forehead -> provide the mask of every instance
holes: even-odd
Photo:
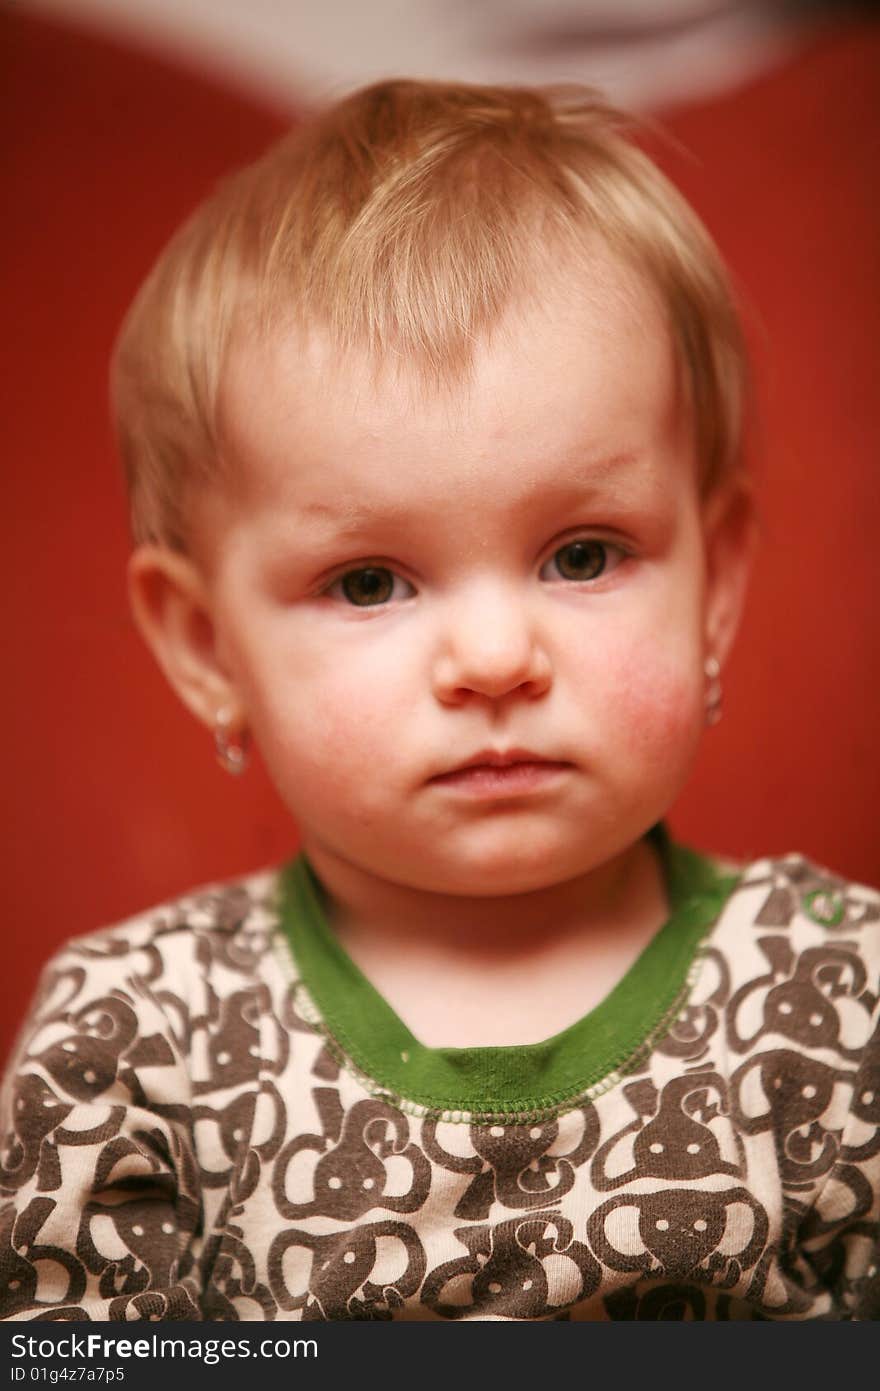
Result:
[[[491,331],[476,344],[467,371],[443,385],[428,386],[402,353],[391,351],[379,360],[357,350],[341,354],[321,330],[276,332],[266,338],[242,337],[230,355],[221,402],[221,435],[236,493],[256,504],[283,505],[316,515],[325,507],[405,510],[413,497],[446,499],[452,490],[461,501],[485,507],[489,495],[528,496],[543,486],[554,487],[592,460],[598,486],[621,476],[607,461],[640,455],[648,465],[658,442],[677,430],[681,413],[679,375],[662,304],[644,280],[609,254],[599,254],[586,266],[571,266],[512,304]]]

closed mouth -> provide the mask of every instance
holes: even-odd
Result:
[[[573,766],[569,762],[549,759],[526,750],[516,750],[503,753],[492,751],[482,753],[449,770],[430,779],[432,783],[477,791],[494,792],[525,790],[545,782],[554,775]]]

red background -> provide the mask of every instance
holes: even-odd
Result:
[[[2,872],[8,888],[1,1057],[21,1017],[41,963],[61,939],[119,918],[175,892],[287,856],[295,847],[295,832],[259,767],[237,783],[216,768],[209,739],[174,700],[132,627],[126,608],[124,504],[106,418],[106,364],[117,325],[141,278],[170,232],[222,172],[253,157],[290,119],[168,63],[7,10],[0,19],[7,210],[0,228],[3,294],[4,570],[2,757],[8,811]],[[873,610],[880,590],[877,373],[878,231],[879,28],[860,25],[823,33],[775,72],[736,92],[666,115],[674,141],[656,146],[658,157],[704,217],[730,263],[748,309],[762,414],[756,464],[764,533],[742,636],[725,678],[725,719],[708,737],[696,776],[671,819],[675,831],[695,844],[740,856],[797,849],[851,877],[877,882],[880,862],[872,811],[879,785],[874,721],[880,648]]]

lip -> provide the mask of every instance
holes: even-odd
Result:
[[[541,789],[573,766],[570,762],[551,759],[529,750],[517,748],[503,751],[490,749],[479,752],[454,768],[430,779],[432,784],[448,788],[475,797],[513,796]]]

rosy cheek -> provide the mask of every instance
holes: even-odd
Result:
[[[665,760],[676,757],[685,745],[689,749],[696,744],[702,723],[699,684],[684,664],[677,666],[644,653],[641,659],[627,661],[622,670],[615,701],[616,719],[621,737],[632,752]]]
[[[381,767],[389,752],[389,719],[386,700],[381,689],[372,689],[367,683],[356,690],[346,682],[321,684],[317,689],[303,682],[284,709],[276,709],[268,716],[271,727],[282,737],[286,760],[339,786],[345,785],[348,780],[362,778],[365,770]],[[403,728],[398,719],[390,721],[391,732]]]

